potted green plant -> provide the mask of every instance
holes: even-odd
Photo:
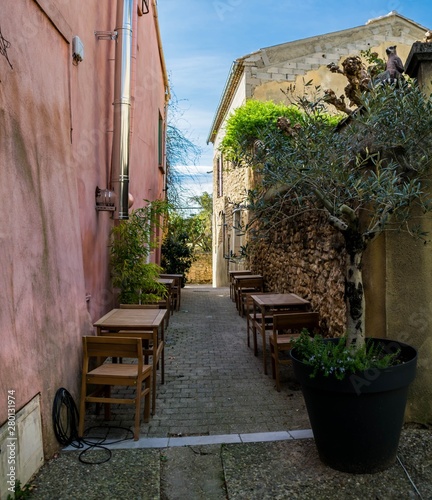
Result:
[[[417,351],[410,345],[385,339],[368,338],[361,348],[347,347],[345,338],[333,339],[312,338],[304,332],[294,343],[294,347],[290,353],[296,377],[301,385],[319,456],[324,463],[338,470],[353,473],[374,473],[384,470],[393,464],[396,458],[400,435],[403,424],[408,389],[416,374]]]
[[[158,282],[159,274],[163,271],[159,265],[149,262],[149,256],[159,243],[155,236],[162,217],[166,210],[163,202],[150,202],[144,207],[131,211],[128,219],[120,223],[112,228],[110,249],[112,282],[114,287],[119,289],[119,302],[126,304],[142,304],[156,302],[163,298],[167,293],[164,285]]]
[[[432,209],[430,190],[426,187],[432,160],[432,103],[413,82],[373,86],[359,58],[350,58],[350,75],[354,77],[348,87],[352,108],[348,108],[343,98],[335,101],[335,92],[326,91],[323,98],[313,101],[306,96],[296,104],[303,111],[300,119],[278,120],[278,127],[270,126],[257,131],[253,141],[239,134],[227,151],[238,164],[253,166],[260,177],[261,188],[249,194],[249,207],[254,214],[253,229],[255,233],[275,230],[281,220],[312,212],[325,214],[329,224],[342,235],[346,254],[345,285],[346,315],[346,340],[344,346],[349,354],[342,355],[339,342],[335,357],[329,354],[337,341],[323,342],[321,358],[310,356],[310,345],[302,341],[293,351],[294,369],[301,383],[320,457],[332,467],[351,472],[375,472],[387,467],[395,460],[406,400],[407,388],[415,375],[417,354],[414,348],[398,342],[395,356],[385,357],[393,352],[394,343],[389,345],[387,340],[366,341],[365,322],[365,300],[363,284],[363,255],[370,244],[384,231],[406,231],[418,238],[424,238],[424,231],[418,221]],[[336,104],[348,114],[335,126],[327,111],[326,102]],[[373,362],[375,349],[383,351],[384,366],[360,363],[361,352]],[[322,361],[322,356],[326,359],[326,369],[316,371]],[[344,364],[348,355],[356,360],[354,365]],[[345,369],[339,378],[335,374],[341,366]],[[396,394],[402,400],[396,403],[393,399]],[[394,438],[392,444],[387,440],[390,435]],[[339,395],[348,396],[339,402]],[[319,415],[310,415],[317,410]]]

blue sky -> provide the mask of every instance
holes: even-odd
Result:
[[[206,144],[211,125],[233,61],[238,58],[264,47],[363,25],[370,19],[383,15],[395,10],[400,14],[428,28],[432,28],[432,2],[428,0],[356,0],[336,1],[298,0],[158,0],[158,9],[163,48],[172,89],[178,99],[181,112],[176,124],[190,140],[202,148],[202,154],[195,166],[184,166],[181,170],[187,178],[193,175],[185,184],[185,189],[190,189],[195,193],[206,191],[211,192],[211,174],[206,173],[212,169],[212,145]]]

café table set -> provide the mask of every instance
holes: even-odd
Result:
[[[164,348],[165,344],[165,329],[169,323],[169,316],[180,307],[182,274],[165,274],[160,276],[159,282],[167,287],[167,295],[163,300],[153,304],[121,304],[119,308],[113,309],[95,322],[96,336],[84,337],[83,342],[84,355],[81,394],[79,436],[83,436],[86,402],[105,403],[105,416],[109,420],[110,403],[135,404],[134,438],[138,440],[140,417],[140,403],[144,398],[144,421],[148,421],[150,413],[154,415],[156,408],[157,370],[160,369],[160,383],[164,384],[165,374]],[[134,398],[111,397],[109,388],[115,385],[131,386],[137,390]],[[95,386],[97,390],[89,394],[90,386]],[[92,364],[91,358],[98,358]],[[94,364],[99,365],[95,368],[91,369]]]
[[[139,438],[141,403],[144,399],[144,422],[147,422],[156,409],[157,372],[160,368],[160,381],[163,385],[165,376],[164,365],[165,329],[168,325],[170,315],[180,307],[182,275],[160,275],[159,282],[167,287],[167,295],[164,300],[154,304],[139,304],[123,305],[110,311],[95,322],[96,336],[83,337],[83,365],[79,425],[78,433],[80,437],[84,434],[84,422],[87,403],[105,403],[105,417],[109,420],[111,403],[135,404],[134,440]],[[269,340],[273,376],[276,380],[276,389],[280,391],[278,346],[284,335],[274,329],[275,316],[288,318],[283,324],[289,328],[289,317],[296,318],[296,326],[302,324],[303,318],[307,325],[317,323],[317,313],[311,312],[311,303],[294,293],[269,293],[264,291],[264,277],[248,271],[230,271],[230,297],[235,302],[240,315],[246,316],[248,337],[252,332],[254,353],[258,355],[257,338],[261,338],[263,364],[263,372],[267,375],[267,336]],[[111,396],[110,386],[132,386],[135,390],[135,397]],[[95,364],[90,362],[90,358],[96,358],[96,368],[91,369]],[[285,334],[285,347],[290,343]],[[89,394],[89,390],[94,388],[98,389]]]
[[[277,335],[282,332],[274,331],[274,315],[289,315],[296,320],[296,325],[303,321],[306,326],[317,323],[317,313],[311,312],[311,303],[307,300],[294,293],[273,293],[264,291],[264,277],[247,270],[229,272],[230,280],[230,297],[235,303],[240,315],[246,316],[247,324],[248,346],[250,333],[252,334],[254,354],[258,356],[257,338],[261,337],[263,368],[264,373],[268,374],[267,361],[267,338],[270,337],[269,343],[271,348],[273,377],[277,378],[275,371],[280,368],[274,366],[274,350],[277,346],[276,338],[282,339],[283,335]],[[287,345],[287,334],[284,339]],[[289,318],[285,324],[289,326]],[[275,339],[270,340],[273,334]]]

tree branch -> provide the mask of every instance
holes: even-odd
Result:
[[[345,232],[348,228],[348,224],[343,221],[340,219],[332,215],[329,215],[328,219],[330,224],[337,229],[342,232]]]
[[[347,205],[344,204],[340,206],[339,211],[342,214],[348,217],[348,218],[350,222],[354,222],[357,218],[355,211]]]

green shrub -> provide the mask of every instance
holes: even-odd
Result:
[[[189,238],[188,234],[185,232],[176,233],[168,234],[164,240],[162,246],[162,255],[161,264],[166,273],[171,274],[183,274],[182,287],[186,283],[186,279],[185,275],[189,270],[194,260],[192,247],[188,244]]]
[[[156,264],[147,262],[150,252],[159,244],[153,237],[165,208],[162,202],[152,202],[145,207],[132,211],[128,220],[123,221],[112,229],[110,250],[111,262],[112,285],[120,289],[119,299],[121,303],[130,304],[138,304],[154,302],[162,298],[166,293],[166,287],[157,281],[162,268]]]
[[[271,101],[263,101],[249,100],[242,106],[236,109],[229,117],[226,126],[226,132],[221,144],[221,150],[227,160],[235,161],[246,143],[250,148],[256,140],[260,139],[264,131],[270,127],[276,131],[276,126],[278,118],[283,117],[289,119],[292,125],[302,121],[302,113],[294,106],[288,106],[281,104],[276,104]]]
[[[346,337],[342,337],[336,342],[327,342],[320,336],[311,337],[307,330],[303,330],[301,334],[298,338],[293,340],[293,344],[296,356],[301,361],[313,368],[310,378],[314,378],[317,374],[321,374],[327,377],[332,375],[337,379],[341,380],[354,373],[376,368],[381,369],[394,365],[397,361],[399,351],[388,353],[384,349],[380,344],[373,343],[368,341],[359,348],[352,346],[347,346],[347,341]]]

